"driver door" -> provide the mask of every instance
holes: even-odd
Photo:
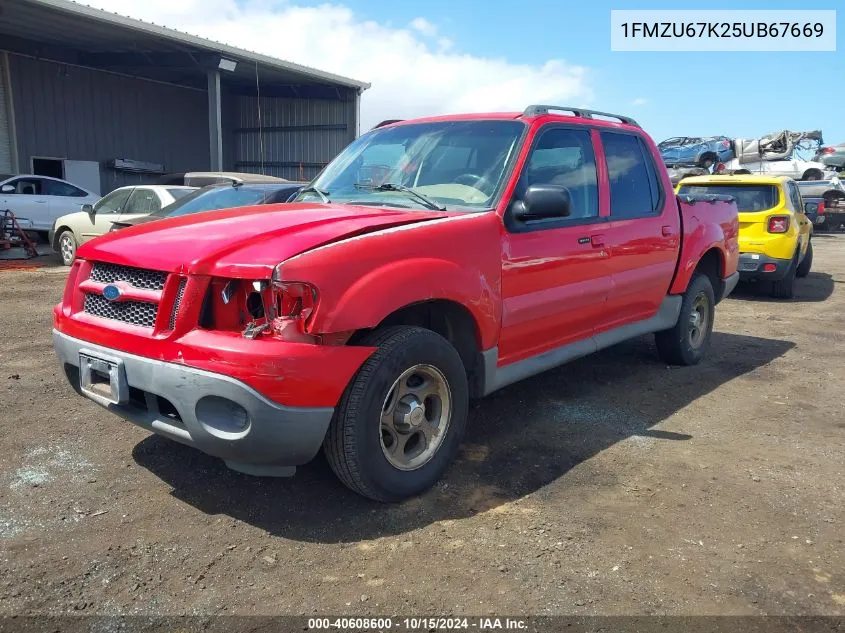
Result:
[[[83,225],[79,233],[83,243],[93,238],[108,233],[113,225],[119,218],[134,189],[133,187],[126,187],[114,191],[104,197],[93,205],[94,214],[81,214],[85,216],[82,221]]]

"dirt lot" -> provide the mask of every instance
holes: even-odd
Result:
[[[815,272],[799,283],[796,299],[778,303],[747,287],[719,306],[710,359],[696,368],[668,368],[657,360],[650,337],[634,341],[513,386],[474,406],[465,448],[443,483],[424,497],[396,506],[380,506],[359,498],[336,482],[322,457],[288,480],[261,480],[229,472],[215,459],[143,432],[72,393],[59,372],[50,344],[51,309],[64,285],[64,269],[54,267],[32,272],[0,271],[0,335],[4,344],[0,382],[0,614],[68,613],[133,614],[534,614],[845,614],[845,412],[841,382],[845,374],[845,236],[817,236]]]

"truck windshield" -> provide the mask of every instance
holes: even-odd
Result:
[[[678,194],[705,194],[728,195],[735,198],[738,212],[753,212],[769,210],[778,204],[778,189],[775,185],[729,184],[724,185],[704,184],[681,185]]]
[[[332,202],[421,209],[436,209],[440,207],[478,210],[492,207],[496,197],[501,190],[506,170],[516,152],[526,124],[513,120],[476,120],[417,123],[375,129],[356,140],[328,165],[320,176],[297,196],[296,201],[325,202],[321,193]]]

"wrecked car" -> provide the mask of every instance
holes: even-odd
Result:
[[[716,305],[736,287],[739,225],[736,202],[730,196],[676,196],[653,140],[629,117],[573,108],[537,105],[518,113],[452,115],[392,123],[367,132],[351,143],[291,203],[197,213],[126,228],[82,245],[54,314],[53,344],[68,381],[80,394],[142,428],[222,459],[232,469],[252,475],[288,476],[323,450],[338,479],[359,494],[383,502],[400,501],[432,487],[456,456],[469,419],[469,401],[569,361],[643,334],[654,334],[657,352],[666,363],[690,366],[702,361],[709,349]]]
[[[709,170],[718,162],[726,162],[734,158],[734,152],[732,140],[723,136],[714,136],[710,137],[675,137],[662,141],[658,146],[664,163],[668,166],[694,166]]]
[[[787,176],[799,181],[820,180],[831,174],[832,170],[821,162],[801,159],[796,153],[800,151],[815,151],[823,142],[821,131],[794,132],[786,130],[756,139],[738,138],[734,140],[735,157],[728,161],[717,164],[715,171],[721,174],[756,174],[772,176]]]

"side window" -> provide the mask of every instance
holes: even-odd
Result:
[[[23,195],[43,195],[43,180],[39,178],[21,178],[11,183],[15,186],[15,193]]]
[[[517,199],[530,185],[541,184],[562,185],[568,189],[571,202],[571,214],[566,220],[592,218],[598,216],[598,196],[597,173],[590,131],[559,128],[553,128],[541,133],[526,162],[517,189]]]
[[[635,135],[611,132],[602,132],[601,137],[604,148],[610,183],[610,196],[611,218],[626,219],[651,216],[659,212],[660,190],[653,162],[639,138]]]
[[[789,182],[788,185],[790,199],[793,208],[795,212],[803,212],[803,206],[801,197],[800,192],[797,186],[794,182]]]
[[[158,196],[153,190],[144,188],[138,187],[132,193],[122,212],[127,213],[150,213],[160,210],[161,206]]]
[[[119,189],[109,194],[97,202],[94,207],[97,214],[121,213],[125,206],[133,189]]]
[[[44,180],[43,182],[45,195],[68,197],[85,197],[86,193],[80,189],[68,183],[51,180]]]

